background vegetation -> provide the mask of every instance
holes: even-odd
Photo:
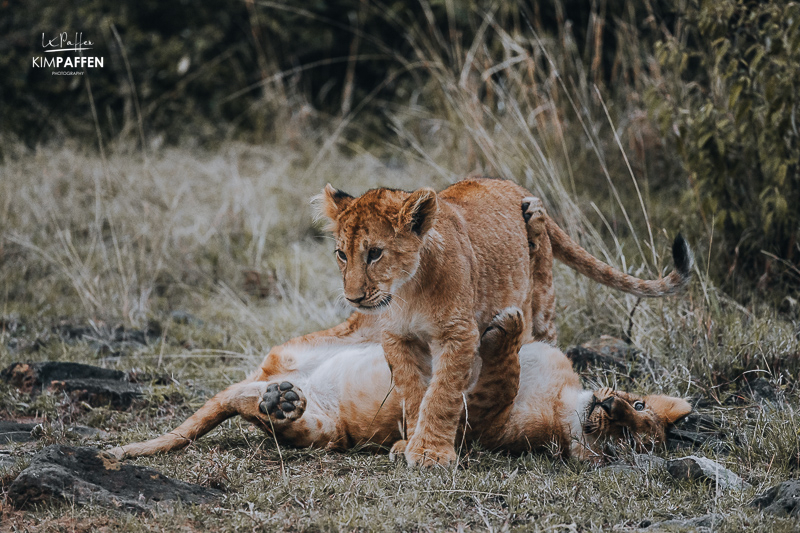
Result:
[[[772,520],[745,506],[755,493],[798,473],[798,372],[800,368],[797,129],[798,29],[797,2],[706,2],[457,2],[381,3],[372,0],[295,3],[282,2],[124,3],[101,1],[51,3],[38,0],[0,5],[0,367],[19,360],[70,360],[170,375],[173,383],[155,387],[144,408],[129,412],[85,408],[51,397],[31,401],[9,389],[0,390],[0,415],[44,421],[47,442],[69,440],[62,425],[77,422],[110,431],[101,446],[144,438],[169,429],[219,389],[242,378],[272,346],[296,335],[331,325],[346,316],[330,243],[315,223],[308,200],[329,181],[353,194],[378,186],[442,188],[471,172],[513,179],[543,198],[551,215],[590,251],[634,275],[653,278],[670,268],[669,245],[678,230],[689,236],[698,260],[692,287],[683,297],[642,302],[597,286],[557,264],[559,346],[564,347],[606,334],[624,337],[659,364],[634,381],[624,374],[597,372],[586,377],[592,382],[688,396],[726,424],[727,451],[707,447],[698,452],[728,465],[754,486],[743,493],[724,494],[704,484],[679,484],[656,471],[631,477],[540,457],[513,458],[472,450],[467,469],[426,474],[391,465],[381,456],[277,450],[272,442],[234,421],[178,456],[140,460],[181,479],[229,489],[226,502],[212,514],[190,509],[147,517],[143,525],[102,509],[46,510],[21,515],[2,507],[18,527],[56,529],[84,521],[94,526],[159,528],[436,529],[441,527],[575,529],[635,528],[648,521],[721,512],[722,530],[794,528],[797,522]],[[80,77],[54,77],[29,65],[44,32],[81,31],[95,41],[107,64]],[[98,339],[118,328],[155,332],[144,345],[100,350],[92,339],[66,339],[63,330],[88,326]],[[753,382],[764,379],[775,400],[754,402]],[[28,448],[13,448],[20,462],[0,483],[0,488],[25,464]]]

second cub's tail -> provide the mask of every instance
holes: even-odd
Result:
[[[687,285],[691,276],[691,270],[694,260],[690,247],[684,238],[679,234],[673,243],[672,252],[675,269],[667,276],[658,280],[643,280],[624,273],[599,260],[584,249],[560,228],[551,218],[547,216],[547,231],[551,242],[554,257],[580,273],[604,285],[641,297],[662,297],[677,292]]]

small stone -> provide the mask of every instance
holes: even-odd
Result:
[[[683,458],[668,461],[666,466],[669,473],[676,479],[683,481],[710,481],[723,490],[741,490],[751,486],[741,479],[738,475],[712,460],[707,458],[695,456],[688,456]]]
[[[0,473],[6,470],[10,470],[17,462],[17,458],[7,455],[0,455]]]
[[[33,423],[23,423],[11,421],[0,420],[0,444],[15,442],[30,442],[36,439],[31,432],[37,424]]]
[[[758,496],[751,502],[751,506],[761,510],[765,513],[780,516],[792,516],[796,517],[800,516],[800,479],[794,479],[785,481],[768,489],[766,492]]]
[[[102,430],[85,426],[74,426],[67,428],[65,432],[70,436],[82,439],[95,438],[103,438],[108,437],[108,433]]]

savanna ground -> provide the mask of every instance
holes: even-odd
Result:
[[[74,422],[105,430],[109,436],[87,442],[100,448],[148,438],[171,429],[216,391],[243,378],[272,346],[299,334],[329,326],[345,317],[331,245],[315,224],[309,200],[327,179],[355,193],[380,184],[411,188],[426,184],[442,187],[453,177],[414,160],[382,161],[367,154],[326,156],[323,169],[306,172],[316,153],[287,145],[270,148],[229,144],[212,153],[175,149],[152,154],[146,162],[139,155],[110,155],[107,161],[69,149],[24,155],[2,166],[3,263],[1,367],[20,360],[76,361],[114,368],[169,374],[174,383],[153,387],[140,407],[124,412],[75,405],[56,396],[42,395],[34,402],[6,387],[2,392],[3,417],[32,417],[44,423],[46,435],[35,444],[5,446],[19,461],[3,474],[4,488],[25,465],[32,449],[56,442],[76,442],[62,428]],[[710,485],[677,482],[661,471],[632,476],[538,455],[515,457],[475,449],[462,451],[459,468],[421,471],[390,463],[386,455],[278,449],[272,439],[234,418],[186,450],[172,455],[134,460],[182,480],[225,489],[225,499],[216,507],[188,508],[134,517],[100,508],[56,507],[16,512],[4,503],[4,528],[47,530],[101,527],[135,529],[371,529],[390,530],[487,529],[580,529],[636,528],[643,522],[716,513],[726,516],[719,529],[795,530],[796,520],[765,517],[746,506],[755,494],[797,473],[798,433],[797,390],[776,364],[785,357],[798,355],[797,325],[766,309],[745,309],[724,298],[707,283],[700,253],[689,293],[666,300],[641,302],[633,315],[632,344],[668,368],[631,383],[622,376],[598,372],[589,381],[623,384],[638,391],[703,397],[708,412],[725,419],[731,453],[710,449],[697,451],[730,467],[754,487],[742,492],[718,492]],[[559,344],[563,347],[606,333],[619,335],[628,328],[634,300],[595,285],[559,265],[557,269]],[[63,325],[160,329],[147,345],[110,353],[85,340],[69,341],[56,333]],[[733,381],[742,357],[756,359],[778,394],[776,403],[753,403]],[[246,270],[259,270],[264,297],[246,283]],[[667,238],[657,231],[660,267],[668,265]]]
[[[789,293],[730,298],[713,282],[715,226],[701,219],[685,190],[686,177],[670,146],[662,140],[636,90],[612,93],[595,87],[593,71],[569,54],[551,55],[561,43],[537,36],[524,44],[495,27],[491,30],[508,60],[495,63],[478,36],[472,49],[452,51],[460,65],[420,44],[430,76],[421,91],[427,105],[387,106],[385,139],[347,136],[359,126],[350,117],[322,117],[311,106],[286,103],[278,136],[258,145],[224,140],[210,147],[165,147],[133,124],[134,138],[102,139],[95,149],[65,141],[33,149],[7,142],[0,168],[0,368],[17,361],[71,361],[171,377],[169,384],[149,386],[145,399],[128,411],[89,407],[49,393],[32,399],[0,382],[0,417],[41,421],[43,432],[36,443],[2,445],[17,461],[0,472],[2,530],[62,531],[115,530],[531,530],[584,531],[638,528],[667,519],[719,514],[714,530],[796,531],[797,520],[762,515],[747,504],[771,485],[799,476],[800,457],[797,373],[800,363],[800,331],[796,298]],[[471,172],[513,179],[541,197],[556,220],[595,255],[639,277],[656,277],[670,268],[669,244],[680,229],[689,235],[697,260],[689,291],[670,299],[643,301],[604,288],[556,264],[558,344],[562,349],[606,334],[624,338],[657,363],[631,380],[625,373],[595,369],[585,375],[587,386],[616,384],[634,391],[689,396],[723,424],[725,444],[694,450],[728,467],[753,486],[742,491],[721,491],[706,483],[678,482],[659,469],[635,474],[537,455],[515,457],[474,448],[461,450],[458,468],[420,471],[389,462],[386,455],[355,451],[344,453],[279,448],[271,437],[234,418],[185,450],[170,455],[134,460],[180,480],[223,489],[226,496],[215,506],[161,508],[140,517],[98,507],[61,506],[14,510],[6,499],[9,484],[28,463],[32,452],[52,443],[86,444],[104,448],[150,438],[172,429],[214,393],[244,377],[274,345],[301,334],[331,326],[346,317],[332,244],[315,220],[310,200],[328,182],[355,195],[375,186],[442,188]],[[98,340],[117,328],[150,332],[146,344],[104,345],[89,338],[70,338],[70,328],[88,328]],[[64,429],[78,423],[107,432],[82,441]],[[772,400],[759,399],[750,386],[757,377],[767,380]],[[637,73],[637,84],[658,83],[656,69]],[[623,452],[617,461],[632,465],[633,455]],[[492,83],[492,74],[503,71],[503,83]],[[658,450],[663,458],[687,454]]]

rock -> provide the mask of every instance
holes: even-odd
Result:
[[[0,444],[3,444],[13,442],[31,442],[35,439],[31,432],[37,424],[33,423],[24,423],[12,421],[0,420]]]
[[[73,426],[66,429],[65,433],[71,437],[75,438],[84,439],[94,438],[103,439],[109,436],[108,432],[98,429],[85,426]]]
[[[0,473],[6,470],[10,470],[16,464],[17,460],[16,458],[8,455],[0,455]]]
[[[591,340],[581,345],[567,349],[565,353],[572,363],[575,370],[581,372],[594,367],[598,367],[608,370],[614,370],[634,380],[642,375],[655,373],[662,374],[666,372],[664,367],[621,339],[605,335],[595,339]]]
[[[713,482],[720,488],[724,490],[741,490],[751,486],[744,481],[736,474],[714,461],[707,458],[695,456],[688,456],[683,458],[667,461],[666,467],[668,472],[676,479],[683,481],[703,481],[707,480]]]
[[[781,516],[792,516],[796,517],[800,516],[800,479],[795,479],[786,481],[774,486],[761,495],[756,497],[751,503],[751,506],[761,510],[765,513]]]
[[[208,503],[220,497],[219,491],[181,482],[164,476],[154,469],[122,463],[108,453],[94,448],[55,445],[44,449],[34,456],[29,467],[22,471],[8,488],[8,497],[17,508],[44,502],[61,502],[81,504],[95,504],[135,512],[143,512],[162,502],[180,500],[186,503]]]
[[[768,379],[762,376],[744,383],[742,387],[743,391],[747,391],[754,401],[761,403],[766,402],[773,403],[777,403],[778,397],[777,388],[772,385]]]
[[[48,387],[54,381],[62,381],[76,379],[88,379],[122,381],[126,380],[126,374],[120,370],[105,369],[89,365],[78,363],[49,361],[51,362],[23,363],[14,363],[10,365],[0,373],[0,377],[23,392],[28,393],[37,393]]]
[[[85,402],[94,407],[110,405],[113,409],[124,410],[131,406],[134,401],[142,397],[142,392],[138,385],[121,381],[93,379],[72,379],[68,380],[51,382],[49,390],[56,392],[65,392],[73,402]]]
[[[699,531],[712,531],[717,528],[724,520],[724,516],[716,513],[712,513],[698,517],[683,519],[674,519],[653,523],[643,527],[648,531]]]
[[[66,393],[73,401],[86,403],[94,407],[109,405],[116,409],[127,409],[134,401],[142,396],[140,386],[129,382],[126,372],[77,363],[65,362],[40,362],[38,363],[13,363],[0,373],[0,377],[20,390],[34,395],[46,390]]]
[[[576,371],[583,371],[590,367],[597,366],[604,368],[614,368],[624,372],[628,370],[627,360],[635,354],[634,348],[620,339],[604,335],[598,339],[587,342],[582,345],[569,348],[565,353],[571,361]]]
[[[706,446],[710,447],[715,453],[724,454],[729,452],[729,445],[724,441],[727,432],[723,431],[721,422],[709,415],[696,412],[692,412],[674,426],[668,428],[666,438],[666,447],[670,450],[688,450]]]

